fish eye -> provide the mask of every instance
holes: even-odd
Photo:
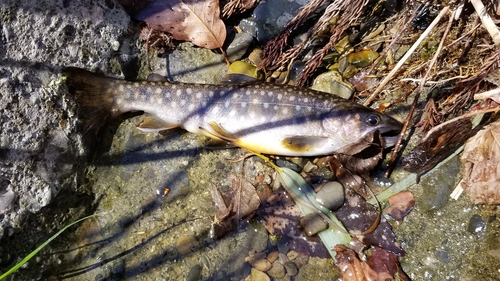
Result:
[[[375,126],[379,124],[381,120],[381,117],[378,115],[374,114],[370,114],[366,117],[365,122],[365,123],[371,126]]]

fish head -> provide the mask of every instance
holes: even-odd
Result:
[[[378,133],[381,139],[381,143],[383,147],[390,147],[394,145],[402,128],[402,124],[395,119],[387,115],[366,107],[357,104],[353,104],[342,108],[337,108],[330,111],[323,119],[323,128],[333,137],[338,138],[337,143],[343,143],[346,149],[340,149],[340,153],[348,151],[347,147],[351,147],[349,154],[354,154],[360,151],[352,151],[352,147],[358,147],[360,149],[369,137]],[[371,145],[367,142],[366,146]]]

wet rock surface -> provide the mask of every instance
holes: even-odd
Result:
[[[36,1],[21,0],[0,5],[0,251],[0,273],[5,271],[69,222],[95,212],[104,212],[102,216],[74,227],[54,241],[42,252],[43,258],[32,260],[9,280],[61,279],[82,280],[158,279],[173,280],[212,280],[285,278],[289,280],[338,279],[328,259],[313,258],[292,252],[284,242],[273,243],[265,230],[255,226],[259,221],[241,225],[237,232],[215,242],[210,236],[210,227],[214,214],[208,186],[229,187],[228,174],[242,174],[253,184],[257,186],[256,176],[272,175],[271,169],[253,158],[235,163],[226,160],[241,158],[245,152],[241,150],[208,150],[204,148],[206,138],[176,130],[161,134],[142,134],[135,128],[142,118],[133,114],[110,125],[91,158],[84,152],[74,102],[60,83],[60,67],[75,66],[133,79],[146,77],[144,53],[140,50],[134,24],[121,7],[113,1],[98,2],[78,1]],[[414,279],[449,280],[459,275],[464,280],[497,280],[500,254],[498,207],[474,206],[464,195],[457,201],[448,201],[447,197],[452,188],[458,170],[455,165],[441,171],[447,182],[445,191],[430,191],[438,185],[430,182],[428,187],[421,185],[412,187],[416,203],[415,209],[394,229],[407,255],[402,260],[404,270]],[[156,58],[151,61],[154,70],[176,81],[218,83],[225,73],[227,67],[218,54],[182,42],[167,58]],[[258,270],[244,260],[251,254],[264,253]],[[167,188],[170,192],[166,198],[162,196]]]

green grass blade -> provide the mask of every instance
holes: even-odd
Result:
[[[42,244],[29,254],[22,260],[10,269],[5,273],[0,276],[0,280],[2,280],[8,276],[13,273],[27,262],[52,241],[68,228],[84,220],[101,215],[103,214],[101,213],[97,213],[80,219],[67,225],[52,236]]]
[[[289,194],[293,197],[295,202],[304,214],[317,213],[321,213],[323,218],[326,218],[330,225],[328,229],[318,233],[323,243],[334,260],[336,253],[332,250],[337,244],[348,245],[351,240],[351,236],[340,221],[335,216],[332,212],[318,203],[315,199],[315,192],[304,179],[301,175],[290,169],[282,167],[276,167],[281,177],[283,185]]]

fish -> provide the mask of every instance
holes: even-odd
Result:
[[[93,121],[84,121],[84,127],[89,128],[99,126],[107,120],[128,112],[144,112],[144,118],[137,128],[145,132],[155,132],[180,127],[190,132],[200,134],[238,146],[254,153],[287,156],[317,156],[338,153],[355,154],[368,145],[361,143],[371,134],[379,133],[386,148],[393,145],[402,126],[396,119],[372,109],[331,94],[288,85],[280,85],[264,82],[220,85],[183,83],[164,81],[127,81],[73,67],[63,69],[69,91],[73,94],[80,112]]]

